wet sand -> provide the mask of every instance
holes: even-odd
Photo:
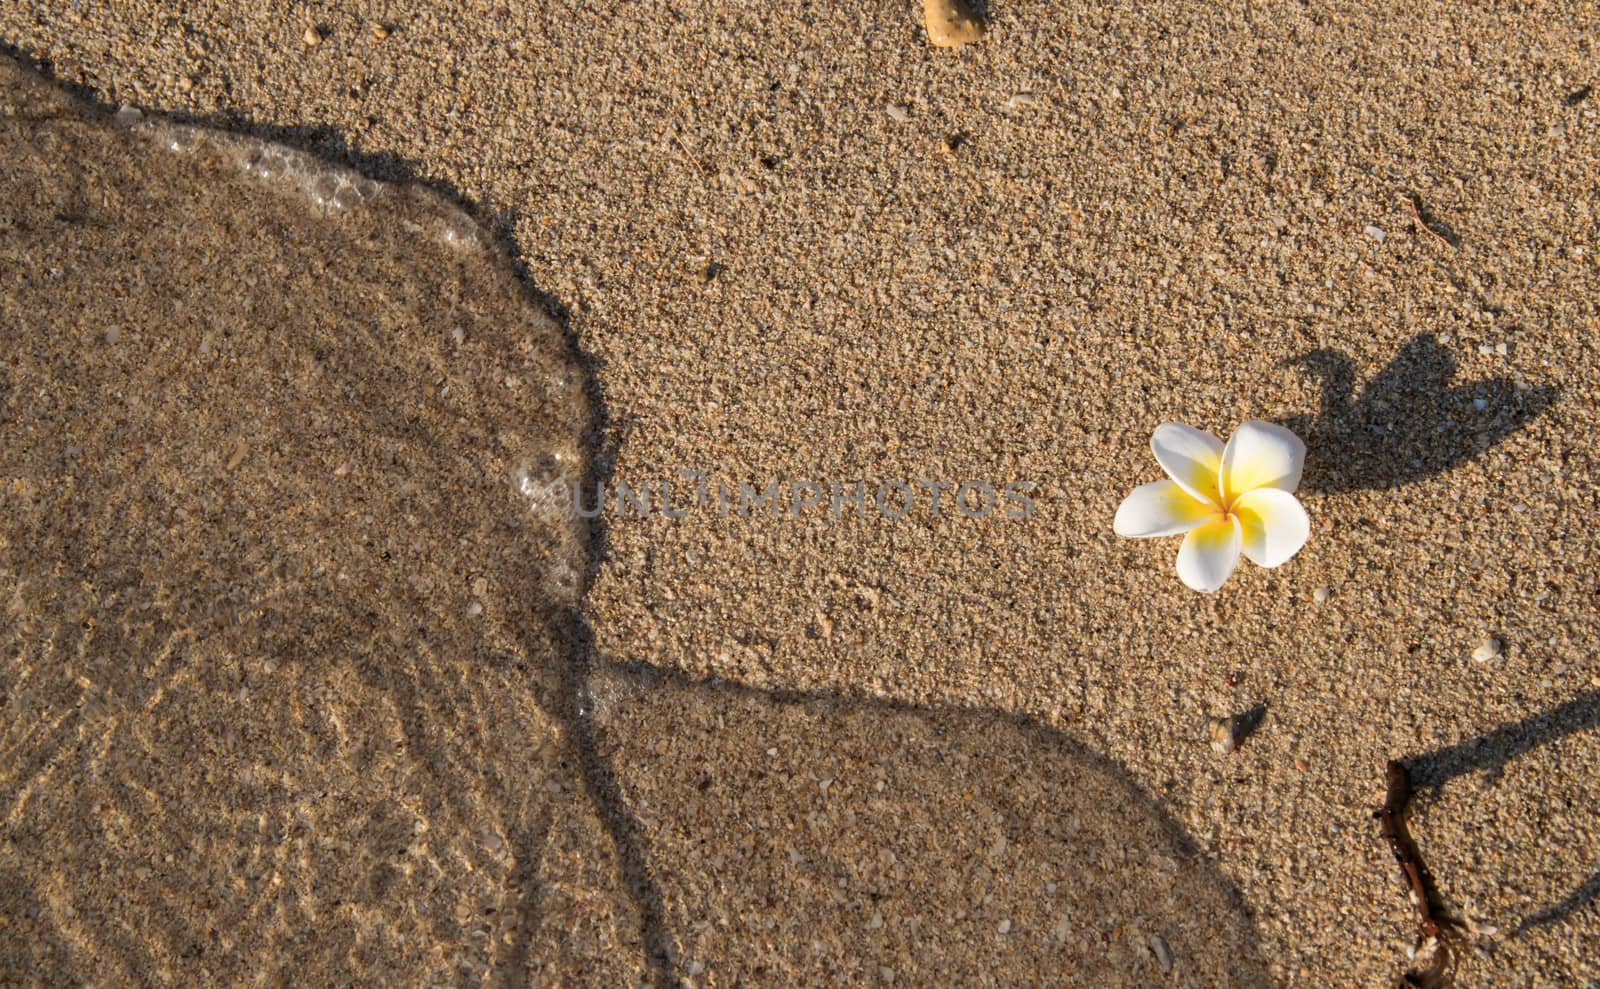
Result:
[[[638,929],[607,835],[590,810],[561,719],[568,703],[574,608],[586,555],[583,530],[541,521],[511,482],[516,473],[578,454],[591,415],[567,341],[484,230],[430,192],[378,185],[293,151],[81,107],[8,63],[1,63],[6,158],[3,425],[4,735],[3,970],[5,983],[187,984],[464,982],[520,966],[535,983],[580,978],[620,983],[639,966]],[[565,925],[580,902],[594,936],[574,941]]]
[[[921,504],[905,518],[607,514],[594,531],[578,613],[540,605],[546,563],[456,564],[538,532],[496,433],[545,436],[515,404],[478,409],[458,428],[418,389],[445,366],[439,334],[467,295],[420,291],[399,301],[392,345],[363,344],[352,293],[305,289],[336,383],[267,397],[286,374],[268,335],[213,390],[163,410],[173,365],[122,362],[72,314],[7,325],[7,373],[127,395],[134,417],[85,398],[22,405],[8,383],[5,428],[33,422],[30,470],[65,472],[67,447],[106,453],[84,488],[18,491],[8,440],[7,709],[4,862],[18,896],[0,908],[7,972],[265,971],[289,958],[351,979],[431,963],[512,984],[935,984],[946,971],[971,984],[1380,985],[1400,973],[1415,930],[1406,893],[1371,820],[1387,758],[1405,758],[1420,786],[1411,824],[1448,911],[1472,923],[1460,984],[1584,985],[1596,978],[1600,688],[1595,619],[1596,140],[1590,20],[1573,4],[1488,13],[1438,3],[1413,10],[1000,4],[978,46],[930,49],[912,3],[840,8],[455,6],[317,8],[306,18],[137,4],[0,14],[0,37],[112,110],[125,102],[288,143],[378,179],[419,179],[484,219],[581,351],[558,350],[595,389],[585,475],[644,488],[700,470],[728,483],[1040,481],[1032,518],[973,518]],[[1149,432],[1172,418],[1225,433],[1253,416],[1293,423],[1307,439],[1311,543],[1280,570],[1241,569],[1215,598],[1189,593],[1171,573],[1176,541],[1126,542],[1110,535],[1115,504],[1155,474]],[[393,483],[365,485],[375,519],[405,514],[401,475],[431,494],[386,562],[360,541],[359,510],[307,434],[363,444]],[[265,810],[213,783],[239,768],[204,742],[253,723],[285,774]],[[417,927],[381,833],[427,823],[432,922]],[[335,594],[292,572],[295,548],[344,539],[379,580]],[[163,706],[140,671],[190,627],[194,670]],[[1266,717],[1235,754],[1212,752],[1205,722],[1263,705]],[[374,402],[448,452],[406,467]],[[497,587],[499,639],[466,619],[476,567]],[[299,617],[279,638],[238,619],[275,591]],[[340,706],[345,740],[299,720],[308,690]],[[341,856],[296,849],[287,821],[342,835]],[[175,338],[197,344],[215,293],[198,295]],[[139,751],[179,751],[196,776],[163,777]],[[387,777],[356,756],[411,736]],[[509,360],[523,331],[487,318],[495,350]],[[216,523],[174,541],[172,505]],[[239,434],[278,429],[226,471]],[[214,866],[164,879],[189,847]],[[174,542],[222,571],[156,556]],[[114,814],[145,822],[139,843],[117,837]],[[194,600],[219,601],[212,627],[188,616]],[[1505,641],[1496,659],[1469,658],[1486,635]],[[281,451],[261,475],[242,467],[266,448]],[[294,318],[246,318],[259,336]],[[439,645],[408,630],[419,608]],[[295,893],[274,907],[251,882]],[[1115,820],[1129,859],[1107,857]]]

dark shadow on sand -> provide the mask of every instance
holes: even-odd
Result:
[[[1308,491],[1329,492],[1393,488],[1441,474],[1480,456],[1540,415],[1559,398],[1554,386],[1529,384],[1522,387],[1505,376],[1456,383],[1457,362],[1453,353],[1429,334],[1420,334],[1410,339],[1390,363],[1357,392],[1354,360],[1337,350],[1319,348],[1293,361],[1322,383],[1320,411],[1291,418],[1282,423],[1304,439],[1309,450],[1302,487]]]
[[[1432,789],[1434,797],[1448,781],[1475,772],[1483,772],[1492,781],[1502,773],[1507,764],[1529,752],[1578,733],[1600,728],[1600,690],[1586,692],[1549,711],[1503,726],[1453,745],[1403,760],[1416,790]],[[1560,900],[1522,919],[1516,930],[1519,935],[1532,928],[1560,922],[1565,917],[1592,904],[1600,894],[1600,871],[1596,873]]]

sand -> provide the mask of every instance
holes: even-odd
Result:
[[[109,110],[127,104],[281,141],[381,180],[417,180],[480,216],[564,329],[595,404],[584,476],[684,493],[692,470],[732,488],[801,482],[1038,482],[1030,518],[972,517],[922,501],[905,517],[607,511],[591,534],[575,612],[539,605],[544,571],[509,562],[494,581],[510,632],[472,626],[453,559],[539,531],[493,439],[526,417],[513,405],[477,410],[474,429],[419,419],[445,454],[403,474],[434,496],[413,511],[420,549],[344,600],[292,577],[292,547],[357,537],[354,496],[300,438],[331,404],[338,434],[379,454],[386,433],[361,410],[383,393],[402,418],[433,407],[395,383],[439,373],[431,350],[461,297],[440,293],[382,349],[314,320],[340,364],[336,403],[303,389],[270,404],[285,424],[268,474],[199,472],[201,446],[225,467],[239,422],[264,423],[269,346],[205,396],[217,427],[191,436],[150,401],[169,381],[65,333],[30,368],[140,398],[142,438],[121,433],[100,404],[63,405],[50,458],[86,433],[109,455],[97,483],[27,523],[67,536],[163,488],[215,509],[217,530],[185,542],[199,558],[249,546],[213,578],[154,555],[154,521],[94,556],[8,544],[6,636],[5,905],[0,907],[7,976],[117,981],[146,972],[283,972],[320,983],[432,968],[442,981],[617,984],[1376,985],[1400,974],[1416,930],[1405,890],[1372,821],[1386,759],[1404,759],[1420,785],[1411,825],[1448,911],[1470,923],[1458,984],[1584,986],[1596,980],[1600,663],[1595,659],[1596,121],[1592,19],[1579,4],[1503,9],[997,3],[979,45],[931,49],[913,2],[856,6],[375,4],[269,13],[136,3],[0,11],[0,38]],[[1127,491],[1159,476],[1146,444],[1155,425],[1177,419],[1224,434],[1249,417],[1294,423],[1308,440],[1309,545],[1282,569],[1242,568],[1216,597],[1187,592],[1172,573],[1175,540],[1119,541],[1109,520]],[[282,678],[198,680],[148,711],[152,688],[105,679],[91,719],[74,680],[149,666],[170,624],[247,668],[300,641],[307,660]],[[300,768],[257,810],[244,795],[162,774],[117,732],[221,779],[237,767],[205,741],[252,723],[255,751]],[[429,891],[381,883],[385,830],[427,823]],[[185,617],[206,588],[230,616],[277,589],[304,618],[278,632]],[[1234,754],[1213,752],[1206,722],[1264,705],[1265,718]],[[335,745],[295,713],[307,689],[339,705],[348,740]],[[133,607],[148,631],[84,639],[83,609]],[[301,816],[338,838],[338,855],[299,850],[285,824]],[[323,514],[250,507],[267,484],[288,485]],[[409,731],[435,748],[389,755],[388,774],[360,761]],[[163,856],[191,847],[214,866],[165,879]],[[100,821],[142,802],[138,843]],[[8,375],[40,330],[6,327]],[[390,515],[406,512],[398,483],[366,485]],[[489,900],[498,913],[456,922],[454,906]],[[427,651],[404,610],[431,609]],[[11,394],[5,423],[43,421]],[[1497,659],[1469,658],[1486,635],[1505,641]],[[470,657],[515,651],[526,672]],[[251,882],[296,892],[271,907]]]

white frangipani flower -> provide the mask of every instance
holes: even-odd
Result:
[[[1180,423],[1168,423],[1156,428],[1151,445],[1157,460],[1170,479],[1139,486],[1118,506],[1113,530],[1122,537],[1149,537],[1186,534],[1176,561],[1179,578],[1190,588],[1208,593],[1218,590],[1234,570],[1241,553],[1260,566],[1274,568],[1294,556],[1306,542],[1310,529],[1308,516],[1293,493],[1301,479],[1306,445],[1287,428],[1254,420],[1241,424],[1225,445],[1212,434]]]

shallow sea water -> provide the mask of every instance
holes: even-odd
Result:
[[[376,182],[286,147],[86,105],[16,65],[0,62],[0,547],[0,981],[181,984],[850,985],[1040,985],[1266,985],[1252,922],[1232,886],[1150,794],[1081,742],[1018,718],[702,683],[584,656],[579,615],[587,530],[529,504],[526,492],[582,471],[591,411],[571,347],[485,231],[434,193]]]
[[[122,112],[94,110],[8,61],[0,65],[0,595],[0,981],[213,984],[283,981],[467,984],[515,961],[536,981],[570,969],[626,979],[635,931],[599,824],[577,796],[558,709],[585,551],[583,530],[534,517],[511,481],[527,465],[576,457],[589,411],[567,342],[484,231],[454,206],[421,189],[383,185],[289,149]],[[565,940],[566,899],[595,899],[590,925],[612,925],[582,948]],[[543,911],[522,909],[544,888]]]

